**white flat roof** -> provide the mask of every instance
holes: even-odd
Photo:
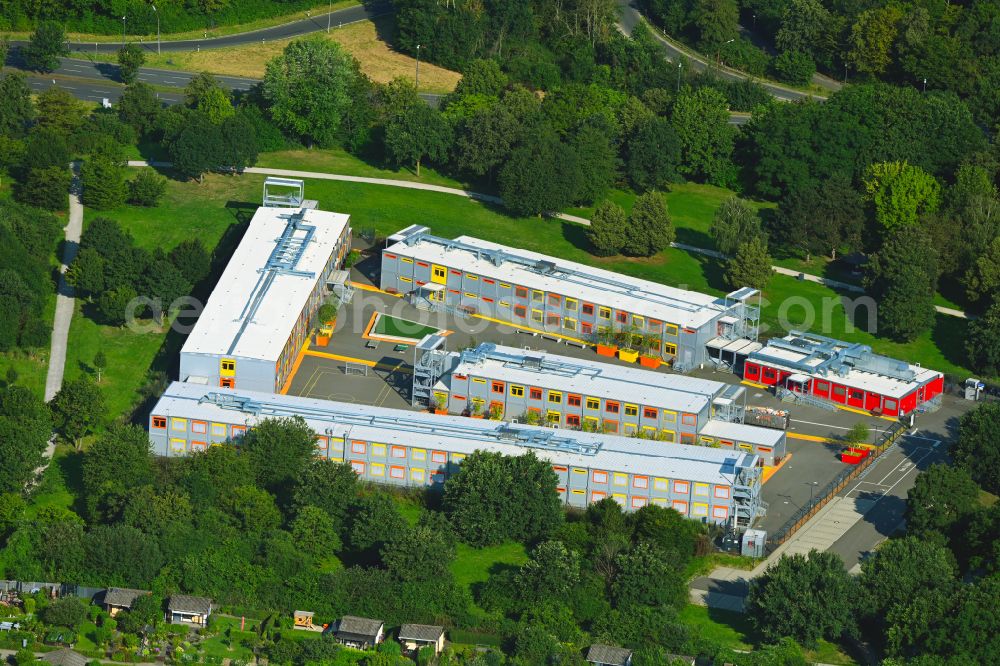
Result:
[[[314,227],[315,231],[294,266],[294,270],[312,273],[313,278],[282,272],[270,273],[264,270],[289,222],[296,209],[259,207],[254,215],[244,236],[221,276],[195,326],[182,348],[182,353],[215,355],[274,361],[278,359],[306,302],[325,269],[336,244],[350,221],[348,215],[311,209],[300,209],[303,224]],[[302,240],[307,232],[300,230],[294,234],[296,240]]]
[[[785,432],[781,430],[766,428],[739,423],[716,420],[710,420],[705,427],[698,434],[723,439],[767,446],[777,446],[785,436]]]
[[[532,351],[497,345],[494,357],[483,356],[479,362],[463,361],[453,370],[453,374],[470,374],[512,383],[622,401],[683,412],[698,413],[707,407],[713,398],[725,388],[726,384],[719,382],[680,375],[626,367],[537,351]],[[541,365],[537,367],[524,363],[525,359],[541,359]],[[510,356],[511,360],[501,360],[500,356]]]
[[[552,274],[542,273],[514,261],[504,261],[498,266],[492,260],[467,249],[450,248],[443,244],[422,239],[410,245],[401,240],[385,249],[389,252],[447,266],[515,285],[556,293],[599,305],[603,305],[685,327],[698,328],[726,312],[725,299],[681,289],[529,251],[501,245],[462,235],[456,241],[475,248],[535,262],[550,262],[556,265]],[[571,276],[559,271],[572,271],[579,274]]]
[[[743,452],[574,431],[563,431],[540,427],[380,407],[242,390],[219,390],[173,381],[152,410],[153,415],[252,425],[269,416],[301,415],[316,432],[338,437],[469,454],[476,450],[488,450],[514,456],[530,451],[554,464],[585,467],[728,485],[732,485],[737,468],[756,466],[757,456]],[[499,433],[505,426],[520,432],[539,432],[568,437],[582,444],[601,447],[594,455],[507,443]],[[212,393],[234,398],[245,398],[266,406],[270,414],[259,415],[202,401]]]

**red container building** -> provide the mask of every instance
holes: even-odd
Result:
[[[905,362],[874,354],[869,346],[840,341],[822,336],[792,331],[788,336],[769,340],[763,348],[750,353],[743,367],[744,379],[769,386],[776,386],[850,407],[891,416],[905,416],[940,395],[943,390],[943,373]]]

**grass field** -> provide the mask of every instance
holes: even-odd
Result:
[[[528,556],[523,545],[516,542],[507,542],[501,545],[476,549],[463,543],[458,543],[456,559],[450,567],[457,585],[465,587],[473,591],[477,585],[484,583],[489,577],[490,573],[501,567],[518,567],[528,560]]]
[[[372,164],[356,156],[341,150],[308,149],[298,149],[261,154],[255,166],[264,167],[335,173],[345,175],[370,177],[411,181],[457,188],[465,188],[469,185],[435,171],[432,167],[422,166],[419,178],[409,166],[396,169],[388,168],[380,164]]]
[[[321,32],[315,33],[318,37],[335,41],[358,60],[362,71],[375,82],[385,83],[400,76],[412,80],[416,72],[415,59],[394,49],[391,45],[394,23],[391,17],[383,16],[370,21],[361,21],[338,28],[335,22],[330,33]],[[155,68],[198,72],[205,71],[220,75],[240,76],[263,79],[267,62],[279,55],[291,39],[223,48],[163,53],[147,52],[145,66]],[[425,62],[420,62],[420,88],[421,92],[444,93],[452,91],[461,77],[459,73]],[[96,54],[83,52],[78,56],[109,62],[118,62],[115,54]]]
[[[373,328],[372,333],[393,337],[413,339],[418,341],[427,335],[437,333],[439,329],[396,317],[380,314]]]

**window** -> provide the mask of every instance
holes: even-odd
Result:
[[[401,466],[390,466],[390,478],[397,479],[405,479],[405,469]]]
[[[201,421],[191,421],[191,432],[197,434],[207,434],[207,422]]]
[[[231,359],[222,359],[220,362],[220,373],[232,375],[235,372],[236,364],[235,360]]]
[[[178,418],[173,418],[171,421],[171,430],[179,432],[185,432],[187,428],[187,423],[186,419]]]
[[[695,444],[695,435],[692,433],[681,433],[681,444]]]
[[[623,312],[616,312],[615,318],[616,322],[621,323],[627,323],[628,317],[627,313]]]
[[[525,318],[527,313],[526,307],[522,305],[514,305],[514,314],[518,317]]]
[[[665,492],[669,491],[669,480],[664,478],[655,478],[654,483],[654,490]]]
[[[465,292],[465,297],[473,299],[475,299],[477,295],[469,292]]]
[[[816,380],[815,385],[815,391],[825,393],[829,391],[830,386],[829,382],[818,380]]]
[[[366,443],[363,441],[353,440],[351,443],[351,452],[355,454],[366,454]]]
[[[563,320],[562,327],[564,330],[573,331],[577,331],[577,320],[571,317],[567,317]]]
[[[596,398],[588,397],[586,401],[586,408],[592,410],[598,410],[600,407],[600,400]]]
[[[438,266],[434,266],[433,271],[433,278],[444,279],[446,278],[446,271],[444,267]]]
[[[437,463],[447,463],[447,453],[442,451],[433,451],[431,457],[432,462]]]
[[[411,469],[411,481],[423,482],[425,479],[425,470],[421,469]]]
[[[562,400],[562,393],[555,391],[548,391],[548,402],[555,404],[561,404]]]
[[[559,307],[561,302],[561,296],[556,294],[549,294],[548,299],[548,305],[551,307]]]
[[[184,439],[176,438],[171,438],[170,443],[170,447],[172,452],[178,453],[182,453],[185,449],[186,443]]]
[[[897,411],[897,404],[896,400],[888,399],[884,399],[884,409],[887,411]]]
[[[633,487],[641,489],[648,489],[648,477],[636,475],[637,476],[633,476]]]
[[[524,387],[516,385],[511,385],[509,389],[510,395],[513,397],[524,397]]]
[[[227,432],[227,428],[225,424],[217,423],[212,423],[212,436],[219,437],[225,437]]]
[[[412,278],[401,276],[400,275],[399,279],[401,282],[408,283],[412,283]]]
[[[505,391],[505,383],[498,381],[493,381],[491,384],[491,392],[496,393],[503,394]]]
[[[606,493],[599,491],[592,491],[591,496],[591,501],[596,503],[606,498]]]
[[[775,379],[775,370],[772,368],[764,368],[763,375],[764,379]]]
[[[664,327],[664,334],[671,336],[677,336],[678,332],[678,327],[674,324],[667,323]]]
[[[663,421],[672,423],[676,421],[676,412],[668,410],[664,410],[662,414]]]
[[[594,308],[593,304],[588,303],[584,303],[582,307],[582,313],[585,315],[594,315]]]
[[[160,416],[152,416],[152,427],[156,429],[165,429],[167,425],[166,417]]]
[[[477,280],[479,279],[478,276],[470,274],[466,274],[465,277],[470,280]]]
[[[533,322],[540,323],[543,321],[543,314],[542,310],[532,309],[531,314],[531,318]]]
[[[383,458],[386,456],[386,445],[382,444],[375,444],[373,443],[371,447],[371,451],[370,455],[374,457],[378,457]]]
[[[687,514],[687,503],[683,501],[678,500],[674,500],[671,505],[672,508],[680,513],[681,515],[686,516]]]
[[[708,505],[703,503],[696,503],[692,505],[692,515],[696,517],[704,517],[708,515]]]
[[[620,505],[624,506],[626,502],[626,495],[619,493],[612,493],[612,499]]]
[[[670,343],[664,343],[664,353],[668,355],[677,355],[677,348],[676,344]]]
[[[638,415],[638,405],[626,404],[625,407],[625,415],[630,417],[634,417]]]
[[[728,508],[724,506],[713,506],[713,512],[712,514],[713,518],[723,520],[727,519],[728,515]]]
[[[559,326],[560,322],[560,315],[552,313],[548,313],[545,318],[546,322],[546,325],[551,326]]]
[[[642,497],[633,497],[631,500],[631,504],[633,508],[641,508],[647,504],[646,498]]]
[[[577,407],[581,406],[581,396],[571,394],[567,396],[567,402],[569,406],[573,407]]]
[[[674,484],[673,492],[679,494],[688,494],[690,490],[689,482],[683,481],[675,481]]]
[[[206,442],[202,441],[191,441],[191,447],[192,451],[205,451],[206,447]]]
[[[370,476],[377,477],[384,477],[385,465],[380,463],[373,463],[370,469]]]
[[[714,486],[714,497],[721,499],[730,499],[730,487],[726,486]]]
[[[226,389],[235,389],[235,382],[233,378],[229,377],[221,377],[220,380],[220,387]]]
[[[707,497],[709,494],[709,484],[705,483],[694,483],[694,496]]]
[[[567,298],[565,302],[565,310],[575,312],[577,309],[578,304],[577,299]]]
[[[542,400],[542,391],[540,388],[536,388],[532,387],[529,392],[530,399],[535,400]]]
[[[616,414],[620,413],[620,403],[612,401],[607,401],[605,405],[605,411],[608,413]]]
[[[598,315],[599,319],[609,320],[611,315],[611,310],[607,307],[600,307],[598,311]]]
[[[231,428],[231,438],[236,439],[242,437],[246,432],[246,426],[233,425]]]
[[[657,409],[648,407],[644,407],[643,412],[643,417],[649,419],[657,419]]]
[[[571,415],[566,415],[566,424],[568,427],[579,428],[581,424],[580,417],[579,415]]]
[[[844,397],[846,393],[845,387],[835,385],[833,388],[833,395],[840,397]]]
[[[640,329],[643,327],[645,321],[643,317],[637,315],[633,315],[633,325]]]
[[[684,425],[695,426],[697,421],[697,417],[695,414],[685,413],[682,416],[682,424]]]
[[[605,420],[603,428],[605,432],[614,434],[618,432],[618,421],[609,420]]]
[[[417,461],[426,461],[426,450],[417,448],[411,448],[411,456],[412,460]]]
[[[500,301],[499,302],[499,306],[503,308],[509,308],[510,306],[509,302],[502,300]]]
[[[852,399],[858,400],[862,400],[863,398],[863,391],[857,390],[852,390],[850,395]]]
[[[615,473],[613,478],[613,482],[615,486],[628,486],[628,475],[626,474]]]
[[[561,412],[553,410],[548,410],[546,417],[548,423],[553,424],[559,424],[561,417]]]
[[[404,459],[406,456],[406,451],[405,447],[399,446],[391,446],[391,457],[399,459]]]
[[[515,287],[515,295],[519,298],[528,298],[528,290],[523,287]]]
[[[663,429],[665,430],[661,430],[660,439],[665,442],[675,442],[675,433],[674,431]]]
[[[533,290],[531,300],[536,303],[542,303],[544,299],[544,293],[539,290]]]
[[[351,461],[350,463],[353,470],[357,475],[363,476],[365,472],[365,463],[360,461]]]
[[[603,471],[599,471],[595,470],[592,474],[592,482],[597,483],[606,484],[608,481],[608,476],[607,472]]]
[[[401,262],[411,264],[413,263],[413,258],[401,257],[400,260]]]

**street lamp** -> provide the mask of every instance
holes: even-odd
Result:
[[[815,487],[819,484],[815,480],[807,483],[810,487],[810,509],[812,508],[814,499],[814,493]]]
[[[728,40],[722,45],[717,49],[717,67],[721,67],[721,48],[735,41],[734,37],[733,39]]]
[[[327,29],[327,33],[330,33],[331,27],[332,5],[332,0],[330,0],[329,5],[328,14]]]
[[[678,65],[677,76],[677,93],[679,93],[681,81],[682,67],[682,62],[678,60],[677,67]]]
[[[415,90],[418,90],[419,86],[419,73],[420,51],[421,45],[417,44],[416,47],[416,59],[415,82]]]
[[[923,93],[927,93],[926,92],[927,79],[925,77],[923,80]]]
[[[160,24],[159,15],[156,6],[152,4],[152,9],[156,15],[157,27],[157,50],[158,56],[161,52]]]
[[[123,23],[123,39],[122,43],[123,47],[124,48],[126,44],[126,16],[123,15],[122,19]]]

